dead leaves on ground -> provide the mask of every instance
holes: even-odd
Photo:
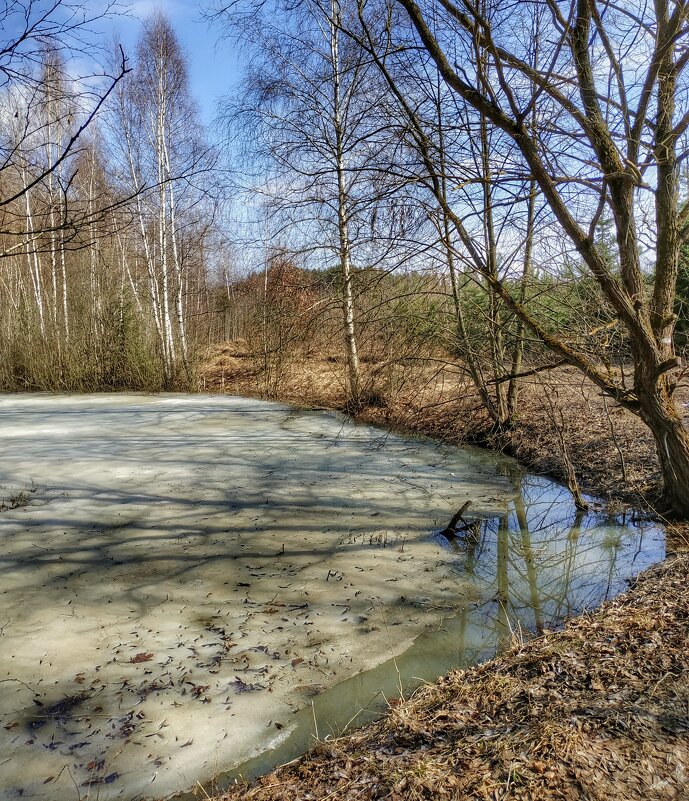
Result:
[[[137,664],[146,662],[151,661],[154,657],[154,653],[142,652],[137,654],[130,659],[130,663]]]

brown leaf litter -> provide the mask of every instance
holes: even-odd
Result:
[[[312,801],[344,801],[442,799],[596,801],[681,801],[689,798],[689,630],[688,555],[679,555],[645,573],[628,592],[593,612],[568,622],[562,631],[546,634],[477,667],[455,672],[421,689],[408,700],[393,704],[386,718],[353,734],[320,744],[310,753],[262,778],[253,786],[236,786],[215,801]]]

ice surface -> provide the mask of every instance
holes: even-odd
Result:
[[[624,577],[658,558],[663,548],[656,530],[621,528],[618,520],[576,516],[564,489],[540,479],[528,480],[511,460],[400,437],[350,422],[336,414],[301,412],[279,404],[227,397],[110,395],[64,396],[29,395],[0,397],[0,434],[5,449],[0,471],[0,538],[0,799],[165,798],[275,748],[273,761],[309,739],[308,721],[318,705],[347,721],[372,692],[395,679],[389,661],[411,677],[437,672],[488,653],[517,619],[538,626],[595,602],[622,587]],[[433,536],[467,499],[480,526],[470,542]]]
[[[7,396],[0,400],[0,430],[5,452],[0,474],[4,503],[28,488],[29,504],[2,514],[1,632],[0,655],[2,734],[0,794],[4,797],[72,799],[77,794],[102,798],[167,795],[276,743],[290,732],[291,717],[319,690],[402,652],[429,623],[463,603],[472,586],[451,571],[446,555],[426,536],[470,496],[483,508],[498,508],[513,491],[508,479],[494,476],[491,460],[476,454],[472,458],[349,423],[335,415],[301,413],[277,404],[225,397],[72,396]]]

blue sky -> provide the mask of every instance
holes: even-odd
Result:
[[[119,35],[129,56],[133,56],[136,42],[141,29],[141,21],[155,10],[160,9],[168,16],[185,50],[189,63],[191,86],[192,92],[199,105],[203,123],[210,127],[213,121],[218,99],[232,90],[239,77],[240,61],[234,44],[230,41],[220,41],[220,29],[216,26],[211,26],[202,19],[202,11],[209,3],[196,0],[134,0],[128,3],[130,18],[119,18],[112,23],[113,31]]]
[[[85,32],[61,36],[65,49],[67,70],[75,80],[98,73],[108,61],[108,53],[114,36],[120,39],[128,56],[133,59],[143,20],[157,10],[162,11],[170,20],[186,53],[189,65],[191,89],[200,109],[202,121],[209,128],[213,123],[219,98],[232,92],[238,81],[240,73],[240,59],[235,42],[221,37],[220,25],[210,25],[203,17],[203,11],[214,4],[214,0],[32,0],[30,21],[34,23],[47,13],[47,20],[42,30],[50,29],[52,23],[79,24],[80,20],[89,20]],[[26,24],[22,10],[24,6],[19,2],[0,23],[0,46],[22,35]],[[36,58],[40,46],[30,39],[19,52],[31,51]],[[114,2],[122,13],[106,14]]]

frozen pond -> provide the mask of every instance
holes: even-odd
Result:
[[[568,491],[548,481],[524,475],[513,461],[480,452],[398,437],[327,413],[297,411],[280,404],[215,396],[0,396],[0,436],[4,445],[0,476],[0,799],[163,798],[233,769],[251,775],[294,755],[310,743],[316,726],[321,738],[399,687],[491,655],[519,627],[534,631],[602,601],[625,588],[625,579],[663,557],[663,534],[649,524],[574,510]],[[467,529],[449,540],[439,533],[468,499]]]

